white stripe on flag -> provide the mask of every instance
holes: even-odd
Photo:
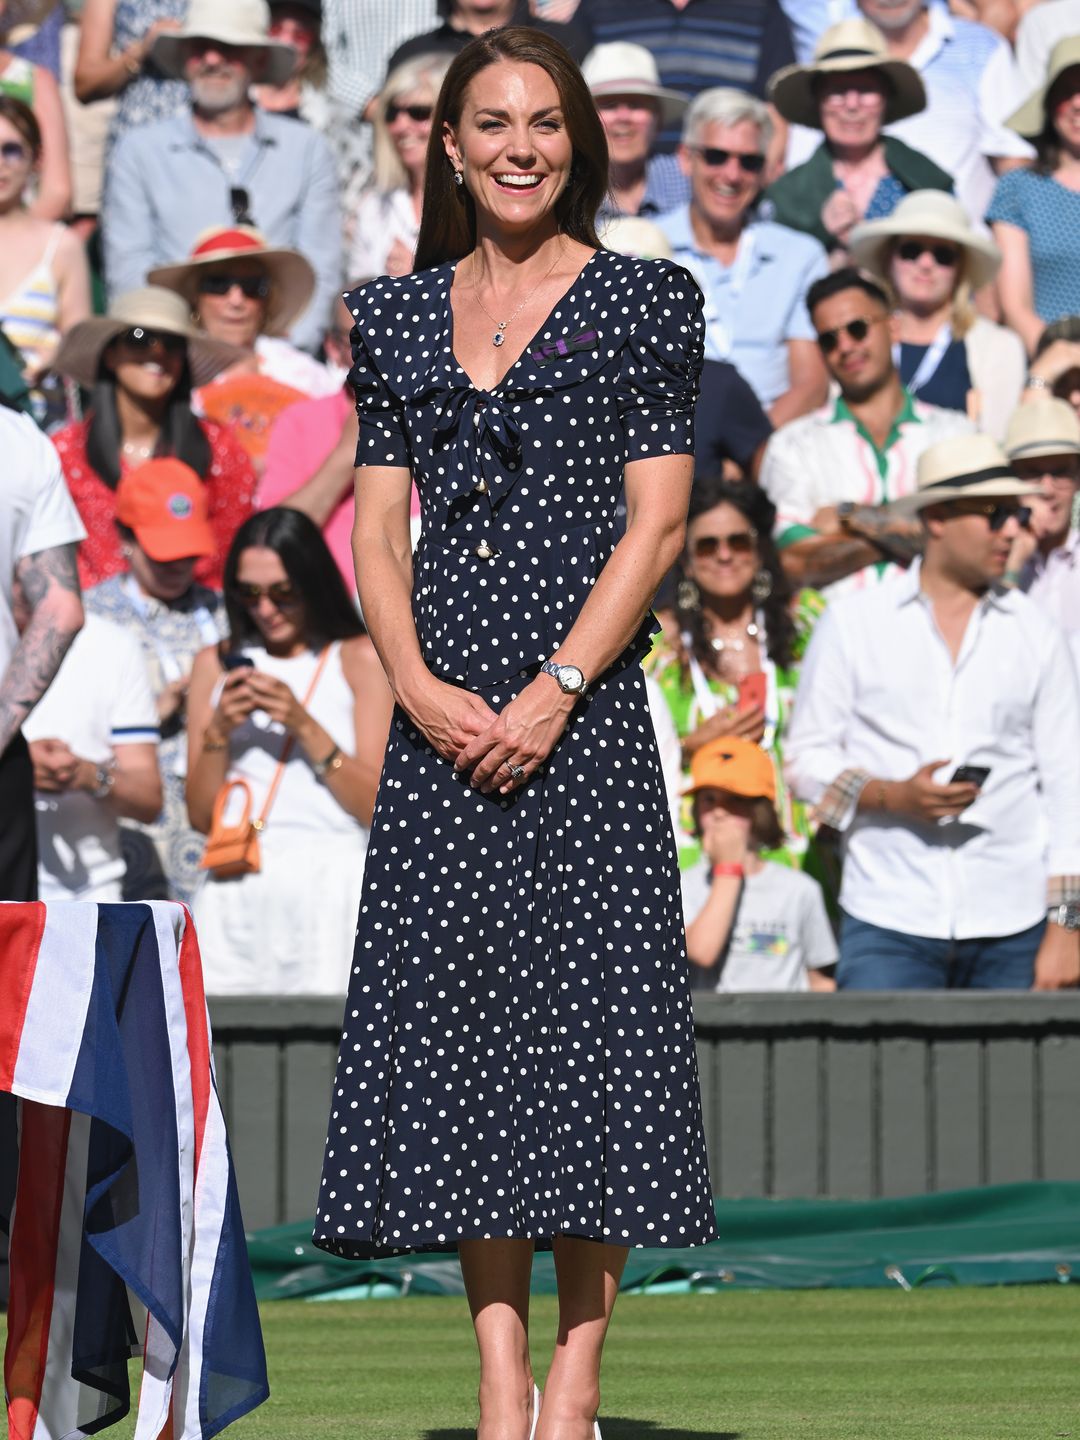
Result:
[[[13,1093],[48,1104],[66,1106],[80,1049],[94,977],[98,906],[88,902],[64,902],[47,906],[47,916],[26,1011],[13,1080]]]

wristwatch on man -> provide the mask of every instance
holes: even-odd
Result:
[[[555,678],[564,693],[573,694],[584,697],[587,691],[587,683],[582,672],[578,667],[568,664],[560,665],[548,660],[541,665],[541,673],[548,674]]]
[[[1051,922],[1072,933],[1080,931],[1080,901],[1069,901],[1057,905],[1051,906],[1047,913],[1047,919]]]
[[[104,765],[95,765],[94,786],[89,790],[92,797],[98,800],[103,800],[109,797],[115,784],[115,758]]]

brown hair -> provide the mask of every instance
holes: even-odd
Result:
[[[750,814],[750,843],[753,848],[760,850],[777,850],[783,847],[786,842],[786,836],[774,803],[764,795],[753,799]],[[696,795],[693,801],[693,816],[695,833],[700,837],[701,829],[698,815]]]
[[[436,102],[428,148],[421,223],[414,265],[416,271],[465,256],[474,248],[476,236],[475,207],[466,187],[454,185],[452,166],[447,162],[443,140],[444,125],[458,126],[467,90],[476,74],[494,63],[507,62],[539,65],[552,79],[557,89],[574,155],[569,180],[555,205],[561,233],[592,248],[600,249],[594,220],[608,187],[608,153],[605,133],[590,92],[575,61],[559,42],[531,27],[510,26],[478,36],[463,49],[450,66]]]
[[[0,118],[4,119],[19,133],[29,146],[34,161],[39,159],[42,147],[42,139],[39,124],[31,108],[20,99],[4,94],[0,94]]]

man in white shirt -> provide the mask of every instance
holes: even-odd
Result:
[[[1080,420],[1070,404],[1040,391],[1037,397],[1020,406],[1012,417],[1005,439],[1005,450],[1018,476],[1040,487],[1040,494],[1031,497],[1032,518],[1030,526],[1018,536],[1011,552],[1008,575],[1067,635],[1080,634],[1080,531],[1072,522],[1074,504],[1080,485]]]
[[[1027,597],[1000,584],[1033,487],[1015,478],[1002,451],[988,436],[944,440],[920,457],[917,492],[905,505],[919,516],[926,532],[924,559],[894,583],[831,605],[815,630],[803,667],[785,755],[794,792],[817,808],[817,818],[843,833],[845,853],[840,901],[844,914],[837,979],[840,988],[1066,988],[1080,982],[1080,692],[1063,635]]]
[[[827,368],[840,394],[823,407],[778,429],[767,444],[759,481],[777,508],[776,540],[785,569],[795,585],[827,589],[830,596],[873,585],[911,559],[922,539],[919,527],[897,516],[888,504],[912,492],[917,458],[926,447],[947,436],[975,430],[966,416],[916,401],[903,388],[892,357],[896,330],[886,292],[868,275],[851,268],[833,272],[810,287],[806,303]]]
[[[1016,62],[1025,94],[1029,94],[1045,83],[1050,53],[1060,40],[1080,33],[1080,0],[1043,0],[1029,8],[1022,17],[1017,28],[1015,47]]]
[[[0,900],[30,900],[37,897],[32,770],[21,726],[46,691],[84,620],[75,559],[76,544],[86,535],[64,483],[56,451],[30,418],[0,405],[0,451],[4,456],[4,479],[0,489]]]

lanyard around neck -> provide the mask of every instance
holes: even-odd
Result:
[[[906,385],[908,392],[913,395],[923,388],[935,375],[947,349],[952,340],[951,325],[946,321],[939,329],[934,339],[925,352],[912,378]],[[893,348],[893,358],[895,367],[899,370],[902,346],[898,341]]]

